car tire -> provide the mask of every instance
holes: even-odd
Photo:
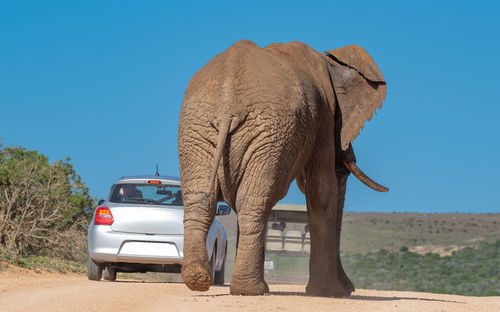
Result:
[[[209,264],[211,271],[211,275],[212,285],[216,284],[215,283],[215,278],[216,260],[216,244],[213,249],[212,254],[210,259]]]
[[[225,263],[227,255],[227,243],[226,246],[224,254],[223,262],[220,270],[215,272],[214,277],[213,284],[216,285],[224,285],[225,279],[224,277],[225,273]]]
[[[112,268],[108,266],[108,267],[105,268],[103,272],[103,276],[104,280],[113,281],[117,280],[116,279],[117,274],[116,269]]]
[[[97,263],[88,255],[87,266],[87,275],[89,280],[99,281],[101,279],[103,270],[101,266]]]

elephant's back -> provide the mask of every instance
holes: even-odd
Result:
[[[228,137],[227,148],[223,157],[226,181],[219,181],[226,186],[227,193],[235,194],[239,184],[246,172],[256,172],[261,169],[249,167],[261,166],[266,167],[266,176],[281,176],[280,180],[285,179],[293,180],[295,174],[311,149],[309,145],[314,141],[314,134],[318,126],[319,110],[317,106],[322,100],[321,88],[317,83],[306,66],[298,66],[300,60],[293,62],[294,47],[286,45],[284,50],[273,47],[261,48],[249,41],[240,41],[215,57],[193,76],[186,91],[180,117],[179,148],[184,149],[187,143],[197,144],[196,149],[204,148],[201,154],[208,155],[215,151],[219,119],[229,116],[233,119],[231,132]],[[189,154],[192,149],[185,149]],[[304,49],[299,46],[295,49]],[[182,139],[186,136],[191,139]]]
[[[319,54],[306,45],[297,43],[277,44],[262,48],[247,40],[240,40],[223,52],[213,58],[193,76],[187,87],[183,103],[183,107],[204,111],[212,120],[225,113],[240,116],[244,115],[249,111],[253,111],[263,114],[271,110],[279,110],[283,114],[299,114],[304,108],[295,105],[310,105],[321,97],[322,88],[318,87],[318,82],[310,68],[309,63],[315,63],[314,67],[322,66],[315,59],[309,60],[310,55]],[[226,100],[222,97],[229,92],[231,98]]]

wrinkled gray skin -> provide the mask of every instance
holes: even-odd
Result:
[[[354,153],[350,144],[359,133],[365,121],[371,119],[375,109],[381,107],[386,88],[382,74],[369,55],[360,46],[349,46],[322,54],[299,42],[276,44],[261,48],[248,40],[238,42],[214,58],[193,76],[187,88],[181,110],[179,126],[179,152],[182,189],[185,207],[184,228],[184,261],[182,276],[187,286],[193,290],[206,291],[212,283],[205,242],[210,225],[215,215],[217,201],[224,201],[238,213],[239,243],[230,292],[236,295],[261,295],[270,291],[264,279],[263,257],[266,221],[272,207],[285,196],[294,178],[306,196],[311,243],[310,266],[310,278],[306,290],[311,295],[343,297],[350,294],[355,288],[342,268],[339,251],[340,232],[347,178],[350,172],[344,165],[345,161],[355,162]]]

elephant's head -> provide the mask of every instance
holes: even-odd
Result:
[[[381,72],[371,57],[364,49],[357,45],[351,45],[326,52],[330,77],[336,99],[337,107],[331,109],[336,112],[337,118],[336,120],[339,144],[342,149],[338,151],[342,156],[343,162],[347,169],[368,186],[376,190],[383,192],[389,191],[385,186],[380,185],[372,180],[361,171],[357,166],[351,144],[359,134],[365,122],[370,120],[377,108],[381,108],[386,95],[386,84]],[[337,113],[339,109],[341,114]]]

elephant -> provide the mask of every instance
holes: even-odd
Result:
[[[184,258],[181,272],[184,282],[191,290],[207,291],[212,283],[205,241],[219,201],[225,202],[236,212],[239,229],[237,252],[230,293],[234,295],[261,295],[270,292],[264,277],[264,245],[267,218],[272,207],[287,194],[290,185],[295,179],[300,190],[305,194],[311,243],[310,252],[309,280],[305,290],[308,295],[341,297],[350,295],[355,288],[342,267],[339,251],[340,234],[347,178],[351,172],[365,184],[384,193],[387,188],[370,179],[357,166],[352,143],[376,109],[381,107],[386,95],[386,83],[379,69],[369,54],[358,45],[350,45],[322,53],[301,42],[275,43],[262,48],[248,40],[240,40],[212,59],[194,75],[187,86],[180,112],[178,134],[178,146],[181,182],[184,202]]]

